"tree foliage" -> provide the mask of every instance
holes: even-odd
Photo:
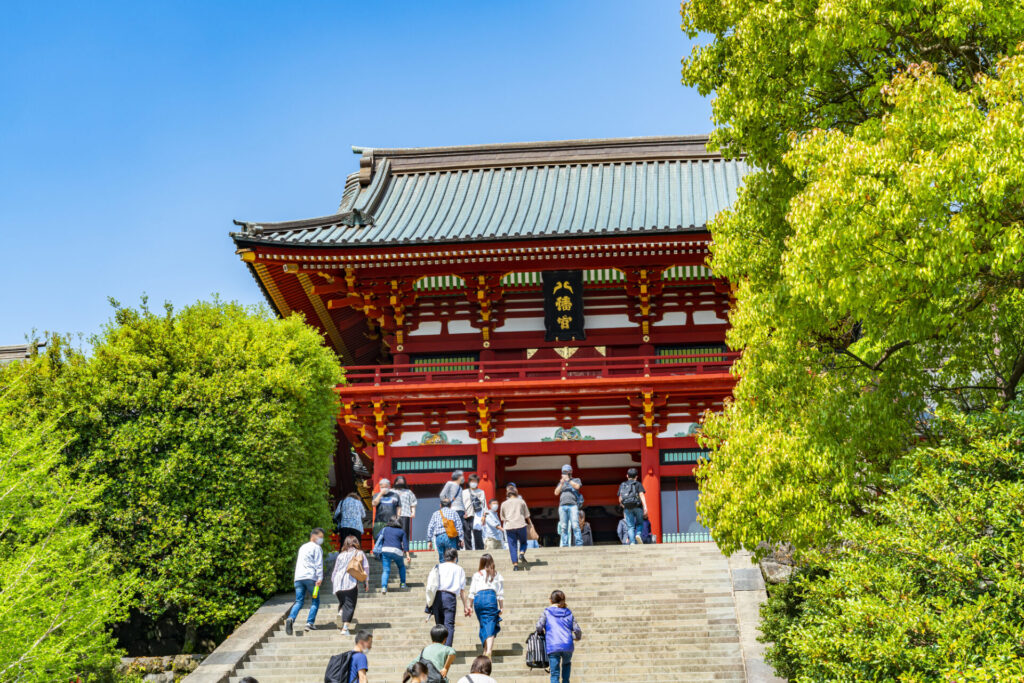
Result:
[[[269,594],[290,585],[295,549],[313,527],[328,522],[327,475],[333,454],[337,399],[332,389],[343,377],[336,357],[298,316],[278,321],[265,310],[216,301],[198,303],[179,311],[115,306],[114,319],[92,341],[92,353],[86,362],[72,365],[50,358],[46,372],[54,381],[36,384],[26,394],[46,409],[61,411],[60,427],[69,439],[62,452],[81,478],[100,487],[90,515],[98,535],[112,544],[115,567],[142,577],[135,605],[152,616],[172,609],[186,626],[228,630],[249,616]]]
[[[773,2],[694,0],[683,5],[684,30],[710,33],[713,39],[684,61],[684,81],[714,94],[715,143],[730,153],[743,152],[756,171],[748,177],[735,205],[713,222],[713,269],[736,286],[729,344],[744,351],[732,405],[706,421],[704,431],[715,454],[701,473],[700,513],[724,550],[782,540],[806,548],[838,538],[843,524],[889,490],[888,472],[903,453],[932,438],[924,414],[942,405],[970,413],[1015,400],[1024,370],[1024,257],[1021,229],[1024,216],[1020,61],[1011,58],[1024,34],[1024,5],[1018,2],[901,1]]]
[[[112,548],[104,539],[97,537],[87,520],[96,503],[99,488],[69,467],[60,452],[64,443],[54,426],[55,418],[40,415],[15,398],[35,369],[32,363],[18,363],[0,370],[0,680],[27,683],[48,683],[71,680],[109,669],[117,662],[117,650],[106,626],[123,617],[136,584],[132,573],[115,571]]]
[[[803,553],[805,567],[790,584],[772,593],[765,610],[762,631],[773,642],[766,655],[779,673],[793,680],[1007,681],[1024,679],[1024,414],[1018,411],[944,416],[933,429],[941,436],[939,445],[912,450],[897,462],[887,479],[894,492],[871,505],[869,514],[843,525],[843,544]]]

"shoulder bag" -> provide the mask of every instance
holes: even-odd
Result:
[[[531,518],[527,518],[527,539],[534,541],[539,541],[539,535],[534,526]]]
[[[358,582],[365,582],[367,579],[367,574],[364,570],[362,560],[364,556],[362,552],[360,551],[355,553],[346,568],[346,572],[354,578]]]

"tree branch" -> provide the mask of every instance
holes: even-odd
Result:
[[[1003,391],[1002,389],[1004,401],[1008,403],[1012,401],[1016,398],[1016,388],[1024,375],[1024,354],[1019,354],[1017,358],[1012,370],[1009,376],[1004,383]]]

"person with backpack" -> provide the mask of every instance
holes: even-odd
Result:
[[[390,481],[386,478],[382,478],[379,483],[379,491],[371,500],[375,511],[373,532],[375,538],[385,526],[394,518],[398,516],[401,505],[400,496],[391,488]]]
[[[462,492],[462,499],[464,510],[464,525],[466,541],[465,549],[472,549],[476,550],[483,549],[483,536],[484,518],[487,507],[487,500],[485,492],[479,489],[479,477],[475,474],[471,474],[468,479],[468,488]]]
[[[407,589],[405,557],[409,555],[409,543],[399,517],[393,517],[386,527],[379,533],[374,546],[374,556],[382,561],[381,590],[382,595],[386,595],[388,591],[388,586],[392,564],[398,567],[400,578],[400,588]]]
[[[448,498],[451,502],[451,506],[453,510],[459,513],[459,516],[464,518],[466,513],[465,506],[462,496],[463,491],[462,486],[465,481],[463,470],[456,470],[452,473],[450,481],[446,482],[441,491],[439,497],[442,499]],[[464,538],[465,542],[461,547],[470,548],[470,533],[465,533],[465,525],[462,525],[460,533],[460,539]]]
[[[530,511],[524,500],[519,495],[515,483],[509,483],[506,488],[506,500],[500,505],[500,517],[506,533],[510,555],[513,566],[513,571],[518,571],[520,567],[519,561],[526,562],[525,553],[527,542],[527,530],[530,523]],[[520,558],[520,549],[523,553]]]
[[[582,540],[578,514],[582,503],[582,496],[580,492],[582,485],[581,479],[572,477],[572,466],[567,464],[562,467],[560,480],[554,491],[559,500],[560,547],[566,547],[570,545],[570,532],[576,546],[582,546]]]
[[[435,625],[430,632],[431,644],[422,649],[420,654],[409,666],[407,670],[412,670],[416,664],[421,664],[427,671],[427,677],[423,680],[433,683],[440,680],[446,682],[448,673],[456,657],[456,650],[444,642],[449,636],[447,628],[443,625]]]
[[[428,579],[428,589],[433,588],[434,592],[432,601],[427,611],[434,616],[435,624],[446,626],[448,633],[444,644],[451,646],[454,638],[455,622],[455,615],[457,607],[457,599],[461,598],[464,609],[464,614],[467,618],[472,613],[465,588],[466,580],[466,573],[458,564],[458,550],[449,547],[445,552],[444,562],[437,565],[431,570],[431,575]]]
[[[324,683],[367,683],[368,660],[366,655],[372,648],[372,635],[369,631],[360,630],[355,637],[355,646],[353,650],[332,656],[328,663],[324,678]]]
[[[570,683],[571,663],[574,648],[574,642],[582,639],[583,633],[573,614],[566,605],[566,596],[561,590],[554,590],[550,597],[550,606],[544,610],[536,625],[536,632],[545,636],[545,648],[549,663],[551,683]]]
[[[294,575],[294,584],[296,595],[295,601],[285,621],[286,634],[292,635],[294,622],[305,601],[306,594],[310,596],[311,604],[307,617],[306,630],[315,630],[315,620],[319,607],[319,600],[318,589],[323,579],[323,555],[321,547],[324,539],[324,531],[320,528],[314,528],[311,532],[309,541],[301,546],[298,552]]]
[[[341,636],[350,636],[349,628],[353,618],[358,596],[358,583],[363,583],[364,591],[369,591],[369,563],[365,555],[360,548],[360,543],[357,537],[351,535],[344,539],[341,550],[335,561],[331,579],[333,588],[339,604],[339,617],[342,623]]]
[[[644,518],[648,513],[644,487],[638,479],[638,470],[630,467],[627,472],[627,480],[621,483],[618,492],[619,502],[623,509],[627,537],[630,545],[642,543],[641,535]]]
[[[459,679],[458,683],[498,683],[495,679],[490,676],[492,669],[492,663],[490,657],[481,655],[475,658],[472,663],[470,672],[471,673]]]
[[[351,492],[339,502],[334,512],[333,519],[338,537],[342,542],[350,535],[361,538],[365,524],[367,512],[366,508],[358,493]]]
[[[483,654],[489,658],[493,651],[494,639],[501,629],[500,624],[504,601],[503,578],[496,570],[493,558],[489,553],[481,556],[478,571],[472,576],[469,594],[469,599],[472,604],[479,623],[479,637],[483,647]]]
[[[462,514],[452,509],[452,500],[444,497],[440,499],[440,509],[434,512],[429,522],[427,532],[427,539],[433,542],[438,553],[440,562],[444,561],[446,549],[457,549],[462,536]]]

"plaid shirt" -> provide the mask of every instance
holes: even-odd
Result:
[[[450,508],[443,508],[433,513],[428,526],[427,533],[428,540],[432,540],[438,535],[443,534],[447,535],[443,523],[442,518],[446,518],[454,521],[459,537],[463,536],[463,526],[460,517],[460,511],[454,510]]]

